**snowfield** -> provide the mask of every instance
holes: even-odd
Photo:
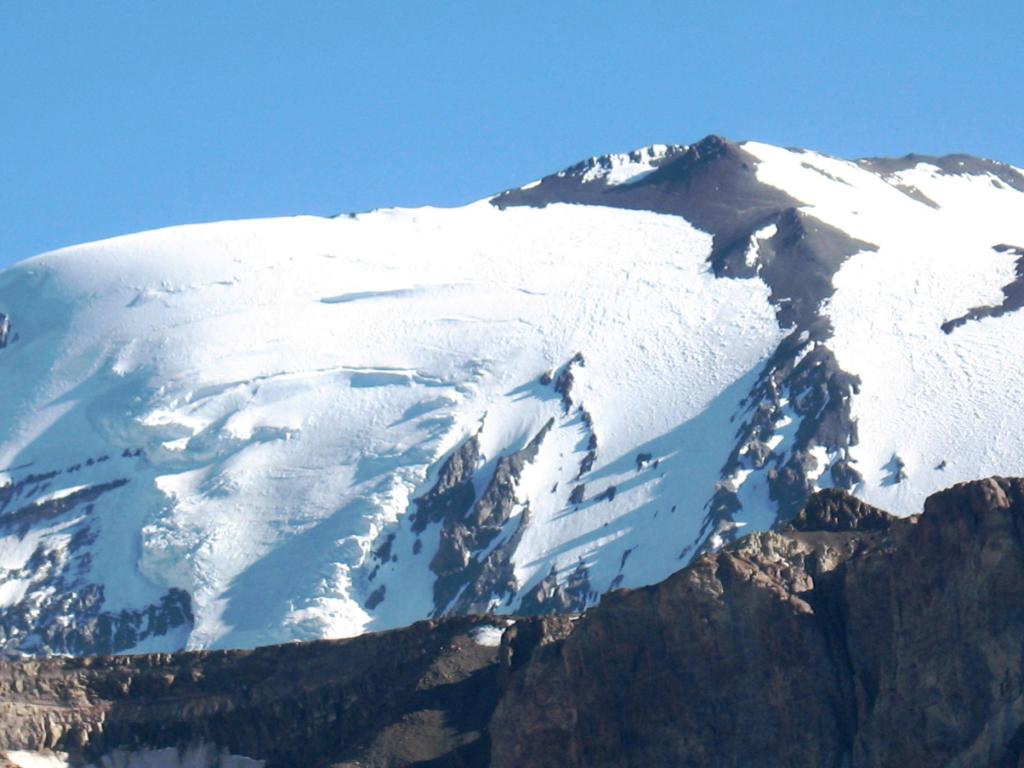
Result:
[[[771,287],[762,278],[717,277],[709,262],[713,237],[678,215],[604,206],[558,203],[500,209],[486,200],[455,209],[384,210],[332,219],[300,217],[175,227],[64,249],[23,262],[0,274],[0,311],[9,319],[11,341],[0,352],[0,486],[0,624],[26,628],[0,637],[8,654],[230,647],[350,635],[399,626],[437,614],[434,559],[444,536],[440,523],[415,531],[416,500],[435,488],[446,459],[470,439],[480,446],[472,477],[473,498],[481,499],[500,461],[538,440],[536,454],[514,478],[515,502],[499,533],[462,565],[508,551],[515,589],[494,596],[489,608],[516,613],[525,596],[572,585],[576,608],[593,603],[607,589],[654,583],[738,531],[771,526],[780,514],[768,478],[799,434],[804,415],[784,403],[763,442],[776,464],[746,461],[753,448],[737,444],[739,425],[759,406],[750,393],[791,327],[780,327]],[[844,260],[820,309],[833,331],[822,343],[860,384],[849,405],[857,429],[847,457],[860,474],[855,493],[896,513],[917,511],[926,495],[955,482],[993,474],[1024,474],[1024,312],[972,320],[946,334],[940,325],[975,308],[1000,305],[1020,255],[997,245],[1024,246],[1024,193],[986,174],[956,175],[924,163],[886,175],[855,162],[747,143],[758,181],[800,200],[799,210],[872,246]],[[588,167],[578,182],[627,188],[653,178],[668,149],[658,147]],[[837,449],[815,444],[808,475],[815,488],[830,485]],[[708,519],[709,502],[724,486],[738,501],[728,520]],[[746,257],[752,269],[777,231],[771,223],[758,228]],[[104,617],[132,631],[98,646]],[[162,601],[186,594],[188,611],[174,613]],[[571,393],[559,391],[559,375],[571,371]],[[738,449],[738,469],[723,469]]]
[[[218,752],[205,744],[180,750],[172,748],[131,751],[117,750],[105,756],[95,765],[89,765],[84,768],[263,768],[265,762]],[[5,755],[18,768],[73,768],[66,754],[50,752],[10,751]]]

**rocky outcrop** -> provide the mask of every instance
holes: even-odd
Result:
[[[965,154],[955,154],[935,156],[912,153],[898,158],[865,158],[858,161],[860,165],[873,171],[891,183],[894,176],[900,172],[912,169],[921,164],[933,166],[943,175],[989,175],[1003,184],[1019,191],[1024,191],[1024,174],[1012,166],[997,161]]]
[[[0,665],[0,748],[8,750],[53,750],[69,753],[72,766],[85,765],[117,751],[175,748],[185,753],[192,745],[206,744],[274,766],[314,768],[320,766],[481,765],[488,763],[489,742],[484,728],[496,701],[499,645],[482,633],[500,634],[502,625],[487,619],[453,619],[440,624],[422,622],[404,630],[346,640],[268,647],[255,650],[80,659],[56,659]]]
[[[841,490],[833,488],[821,491],[813,496],[805,507],[783,530],[844,532],[849,531],[881,531],[888,530],[894,518],[886,512],[860,501]]]
[[[1024,248],[1005,244],[993,245],[993,250],[1000,253],[1008,253],[1016,257],[1014,280],[1002,287],[1003,301],[998,305],[976,306],[963,315],[944,322],[940,328],[947,334],[970,321],[986,318],[995,318],[1024,308]]]
[[[202,743],[273,766],[493,766],[499,768],[708,765],[867,768],[896,765],[1015,766],[1024,764],[1024,498],[1024,480],[991,478],[935,494],[918,517],[897,519],[838,490],[820,492],[784,529],[754,534],[714,553],[706,553],[660,585],[611,593],[582,617],[454,618],[349,640],[238,651],[89,659],[53,659],[0,665],[0,748],[59,749],[78,766],[119,749],[176,748]]]
[[[662,584],[628,593],[615,593],[582,619],[569,638],[538,653],[504,696],[491,722],[493,766],[836,766],[948,765],[967,766],[1019,765],[1024,751],[1024,505],[1024,481],[997,478],[956,487],[930,498],[921,517],[897,520],[835,491],[817,499],[787,530],[756,534],[717,554],[706,554]]]
[[[84,486],[64,493],[44,495],[50,484],[62,471],[29,474],[17,481],[0,486],[0,535],[23,542],[33,526],[61,524],[68,538],[56,546],[37,540],[23,566],[13,568],[0,563],[0,583],[20,586],[18,599],[0,602],[0,658],[58,654],[95,655],[125,652],[151,637],[162,637],[177,628],[191,626],[193,619],[190,594],[172,586],[155,602],[139,608],[106,609],[105,587],[90,581],[91,546],[97,537],[92,518],[96,501],[128,484],[125,478]]]
[[[851,490],[863,479],[847,454],[859,439],[850,406],[859,385],[859,379],[841,368],[827,343],[834,331],[821,306],[834,294],[833,276],[852,255],[878,246],[856,239],[809,214],[805,205],[757,178],[758,160],[740,145],[713,134],[686,148],[674,148],[650,172],[627,184],[612,185],[591,180],[582,166],[574,166],[526,188],[506,191],[489,201],[497,207],[542,206],[558,202],[598,205],[678,215],[713,237],[708,262],[716,277],[727,279],[761,279],[767,286],[780,328],[788,332],[762,370],[744,402],[750,406],[743,416],[733,453],[721,469],[721,483],[710,500],[698,547],[687,546],[682,557],[734,537],[743,504],[735,480],[744,471],[763,472],[781,522],[797,513],[814,490],[817,478],[827,471],[834,485]],[[798,422],[792,443],[776,454],[766,443],[792,420]],[[820,466],[820,454],[826,455],[827,466]]]
[[[503,598],[514,594],[517,588],[510,559],[530,517],[528,507],[521,509],[518,523],[505,541],[491,549],[492,543],[502,534],[519,504],[516,488],[524,468],[535,459],[540,446],[554,424],[553,418],[522,449],[497,459],[490,480],[478,499],[474,495],[471,470],[478,455],[477,438],[471,438],[458,449],[444,466],[437,484],[423,499],[417,501],[418,514],[441,522],[439,547],[429,566],[437,576],[434,588],[435,618],[448,612],[469,613],[485,611],[495,595]]]

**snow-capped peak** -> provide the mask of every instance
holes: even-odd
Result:
[[[1024,313],[1024,176],[1007,165],[947,158],[851,162],[809,152],[710,137],[692,145],[660,145],[590,160],[498,196],[455,209],[393,209],[333,219],[299,217],[178,227],[55,251],[0,272],[0,366],[5,384],[0,417],[0,645],[7,654],[86,653],[255,644],[361,633],[457,611],[580,611],[609,589],[659,581],[701,551],[791,516],[816,487],[842,486],[889,510],[915,512],[926,494],[957,480],[1023,472],[1024,419],[1013,417],[1024,395]]]

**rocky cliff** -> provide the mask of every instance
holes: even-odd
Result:
[[[231,754],[258,766],[588,766],[941,766],[1024,766],[1024,480],[996,478],[960,485],[930,497],[921,515],[897,519],[838,490],[822,491],[783,529],[753,534],[717,552],[705,554],[659,585],[612,593],[580,618],[452,619],[349,640],[229,652],[34,661],[0,665],[0,744],[11,751],[57,749],[73,764],[131,765],[129,755],[158,749],[181,756],[206,744],[208,765],[227,765]]]

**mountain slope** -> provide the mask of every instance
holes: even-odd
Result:
[[[993,473],[1021,474],[1024,314],[1018,312],[1024,239],[1024,175],[1007,165],[959,157],[847,162],[809,152],[709,138],[690,147],[664,146],[589,161],[516,190],[457,209],[388,210],[329,219],[307,217],[178,227],[65,249],[24,262],[0,274],[0,367],[5,385],[0,410],[0,621],[3,649],[10,655],[250,646],[296,639],[348,636],[452,612],[579,610],[610,588],[654,583],[745,526],[759,530],[794,515],[814,489],[836,485],[897,513],[910,514],[939,486]]]
[[[0,765],[57,768],[93,765],[156,768],[388,767],[696,766],[719,765],[871,768],[896,765],[1018,766],[1024,754],[1024,535],[1024,480],[990,477],[930,496],[923,513],[901,520],[834,489],[818,492],[789,526],[744,537],[654,586],[614,592],[580,617],[459,617],[346,640],[236,650],[89,659],[64,658],[0,663]]]

